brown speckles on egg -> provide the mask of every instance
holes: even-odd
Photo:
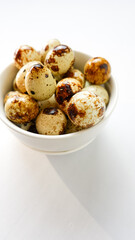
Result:
[[[58,113],[58,109],[56,108],[46,108],[43,110],[43,114],[52,115],[56,115]]]
[[[101,117],[104,113],[105,110],[104,107],[101,107],[99,110],[98,116]]]
[[[53,54],[54,56],[57,55],[59,57],[63,56],[65,53],[69,53],[71,51],[69,47],[65,45],[60,45],[56,46],[53,50]]]
[[[71,133],[77,132],[82,130],[84,128],[74,125],[68,118],[67,123],[67,124],[65,132],[66,134]]]
[[[16,50],[14,54],[14,58],[15,66],[19,69],[29,62],[32,61],[40,61],[41,59],[41,57],[39,53],[33,48],[29,46],[25,45],[21,46]]]
[[[33,65],[27,73],[26,77],[25,82],[26,89],[29,95],[30,95],[35,99],[40,101],[48,99],[54,94],[56,87],[56,82],[54,78],[53,78],[50,70],[45,66],[41,63],[39,64],[37,64]],[[36,93],[33,95],[32,91]]]
[[[105,70],[105,74],[107,74],[108,69],[108,65],[105,63],[101,64],[99,67],[101,68],[99,69],[104,69]]]
[[[81,90],[81,86],[79,82],[75,79],[71,78],[66,78],[62,80],[57,84],[55,96],[60,108],[65,112],[66,112],[66,108],[68,103],[70,99],[75,93],[80,91]]]
[[[35,70],[38,71],[40,69],[38,68],[43,69],[44,67],[42,63],[37,63],[39,64],[35,64],[30,68],[30,72],[35,71]]]
[[[108,104],[109,100],[109,95],[107,91],[103,86],[97,85],[89,85],[91,86],[82,89],[82,91],[86,91],[95,93],[96,95],[101,97],[104,101],[106,105]]]
[[[17,49],[14,54],[14,59],[16,62],[17,63],[20,65],[21,65],[22,68],[22,50],[21,49]]]
[[[10,98],[17,94],[18,93],[20,92],[16,91],[11,91],[7,93],[4,98],[4,105],[8,99],[9,98]]]
[[[57,98],[57,102],[60,104],[62,104],[66,99],[68,102],[73,95],[74,94],[71,87],[68,82],[65,82],[63,83],[62,84],[59,88],[59,90],[57,87],[57,93],[58,91]]]
[[[64,45],[59,45],[50,50],[46,56],[45,60],[45,64],[47,64],[47,67],[51,69],[51,70],[57,79],[57,75],[61,75],[67,72],[73,64],[74,60],[74,54],[72,50],[68,46]]]
[[[86,112],[82,110],[79,111],[76,106],[75,103],[71,103],[73,104],[69,104],[68,107],[68,114],[70,117],[70,119],[74,120],[78,114],[82,119],[85,115],[86,113]]]
[[[59,71],[59,67],[57,65],[53,65],[52,67],[51,65],[51,69],[55,72]]]
[[[74,72],[69,70],[64,76],[65,77],[75,78],[74,73]]]
[[[68,77],[73,78],[79,81],[82,86],[82,88],[83,88],[85,80],[84,79],[84,75],[80,70],[76,69],[70,69],[64,76],[64,77]]]
[[[23,123],[29,122],[36,117],[39,111],[39,108],[37,102],[28,95],[27,94],[23,94],[18,92],[14,92],[14,94],[10,94],[5,104],[5,111],[7,118],[8,118],[12,121],[16,123],[22,124]]]
[[[26,92],[25,81],[26,75],[28,71],[29,71],[32,66],[32,65],[36,64],[40,64],[40,62],[38,61],[33,61],[29,62],[22,67],[18,72],[16,76],[16,84],[18,89],[21,93],[25,93]]]
[[[109,80],[109,79],[111,75],[111,67],[109,63],[106,59],[99,57],[95,57],[97,58],[93,58],[87,61],[84,68],[84,72],[86,80],[93,84],[95,84],[99,85],[104,83]]]
[[[58,135],[62,134],[65,130],[67,122],[67,120],[64,114],[60,109],[56,108],[45,108],[45,109],[41,111],[41,112],[38,116],[36,120],[36,126],[38,133],[48,135]]]
[[[75,103],[71,103],[70,105],[69,103],[68,110],[68,114],[71,120],[74,120],[77,115],[78,115],[78,111],[76,107]]]
[[[46,60],[47,65],[48,64],[53,63],[55,63],[55,58],[54,57],[50,57],[50,58]]]
[[[103,118],[105,111],[105,104],[101,98],[97,96],[93,93],[89,93],[88,91],[83,91],[85,92],[79,92],[74,95],[70,100],[67,109],[67,114],[72,123],[83,128],[87,128],[96,124]]]
[[[58,106],[57,101],[56,103],[55,95],[52,95],[52,97],[46,100],[40,101],[38,101],[38,104],[41,110],[45,109],[46,108],[57,108]]]
[[[41,55],[41,62],[44,64],[46,56],[49,51],[55,47],[60,44],[60,41],[56,39],[50,39],[47,43],[45,47],[42,48],[40,53]]]
[[[46,44],[45,51],[48,51],[49,49],[49,45],[47,45]]]

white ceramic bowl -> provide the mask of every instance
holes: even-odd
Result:
[[[0,76],[0,118],[6,125],[13,134],[21,141],[28,146],[32,148],[46,152],[48,154],[65,154],[71,152],[76,151],[82,148],[94,140],[99,133],[106,124],[116,104],[117,98],[117,85],[115,80],[113,77],[106,83],[106,87],[110,95],[110,100],[106,110],[105,117],[96,125],[90,128],[74,133],[67,134],[63,135],[52,136],[36,134],[23,130],[7,119],[5,115],[3,101],[5,94],[12,89],[13,80],[17,72],[17,70],[14,64],[10,64],[2,73]],[[84,66],[87,60],[92,57],[88,55],[80,52],[75,51],[75,67],[83,71]]]

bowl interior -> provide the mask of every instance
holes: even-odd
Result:
[[[77,134],[79,132],[66,134],[65,135],[53,136],[36,134],[23,130],[7,119],[5,115],[3,102],[5,94],[12,89],[12,84],[18,70],[17,69],[12,62],[1,74],[0,77],[0,117],[5,124],[12,129],[21,133],[25,134],[29,136],[35,136],[35,137],[48,139],[65,138],[72,135]],[[117,85],[115,80],[114,80],[112,76],[109,81],[105,84],[105,86],[108,91],[110,96],[110,100],[106,110],[105,116],[103,120],[102,121],[109,117],[113,110],[115,106],[117,98]],[[93,57],[90,57],[92,56],[76,51],[75,52],[75,68],[77,68],[83,72],[84,66],[87,60]],[[83,131],[87,131],[87,129],[85,130],[81,130]]]

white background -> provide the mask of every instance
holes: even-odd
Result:
[[[30,149],[17,140],[9,131],[4,124],[0,121],[0,240],[70,240],[68,239],[76,240],[88,239],[97,240],[135,240],[135,234],[135,116],[135,0],[117,0],[112,1],[106,0],[58,1],[25,1],[5,1],[0,1],[0,72],[12,61],[14,51],[19,45],[26,44],[33,46],[38,50],[51,38],[57,38],[63,43],[68,45],[73,49],[87,53],[93,56],[101,56],[107,58],[111,64],[113,76],[116,78],[119,85],[119,97],[117,106],[107,126],[95,141],[82,150],[78,152],[63,156],[48,156],[43,153]]]

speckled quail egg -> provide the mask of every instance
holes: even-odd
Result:
[[[62,80],[58,82],[58,83],[56,87],[55,97],[60,109],[64,111],[66,114],[66,109],[69,101],[72,96],[76,93],[80,91],[81,91],[82,87],[80,83],[76,79],[72,78],[66,78]]]
[[[50,50],[46,56],[45,60],[45,64],[47,64],[47,67],[52,71],[53,75],[57,78],[57,74],[59,76],[66,73],[70,68],[73,65],[74,61],[74,51],[73,53],[72,49],[65,45],[59,45]]]
[[[39,107],[37,102],[32,98],[29,95],[20,93],[18,92],[10,92],[6,95],[5,100],[5,113],[8,119],[15,123],[23,124],[24,123],[29,122],[37,117],[37,115],[39,112]]]
[[[105,59],[101,57],[96,57],[94,58],[93,58],[87,61],[84,67],[84,73],[86,80],[93,84],[101,85],[102,84],[108,81],[111,75],[111,67],[108,61]]]
[[[33,122],[27,122],[29,123],[17,124],[17,126],[26,131],[28,131],[33,124]]]
[[[25,86],[28,93],[31,96],[35,99],[38,100],[44,100],[48,99],[54,94],[56,87],[56,81],[52,75],[51,71],[45,66],[41,63],[40,63],[32,65],[32,66],[27,72],[25,79]]]
[[[66,131],[65,129],[65,134],[67,134],[77,132],[82,130],[83,128],[79,126],[75,125],[68,119],[67,122]]]
[[[16,96],[18,93],[18,91],[11,91],[7,93],[4,98],[4,105],[8,99],[9,98],[13,97],[11,96]]]
[[[16,50],[14,54],[14,58],[15,66],[19,69],[29,62],[32,61],[41,61],[41,57],[40,53],[36,51],[33,47],[27,45],[23,45],[21,46],[17,49]]]
[[[49,40],[44,48],[42,48],[41,53],[41,61],[44,65],[45,58],[48,52],[55,47],[59,45],[60,45],[60,41],[56,39],[53,39]]]
[[[54,108],[58,107],[58,103],[57,103],[55,98],[55,94],[53,94],[49,99],[41,101],[38,101],[39,109],[42,110],[45,108],[54,107]]]
[[[86,91],[82,91],[77,93],[70,99],[67,109],[67,114],[69,118],[73,123],[74,124],[81,127],[86,128],[90,127],[98,123],[104,116],[106,107],[105,108],[105,104],[101,97],[95,95],[94,93]]]
[[[17,88],[20,92],[24,93],[28,92],[26,90],[25,83],[25,79],[27,71],[29,70],[32,65],[36,64],[40,64],[40,62],[38,61],[31,61],[33,62],[29,62],[22,67],[18,72],[16,76],[16,84]]]
[[[56,108],[45,108],[45,109],[41,111],[36,120],[36,128],[39,134],[50,135],[59,135],[63,133],[64,133],[67,122],[67,120],[64,114],[60,109]]]
[[[106,105],[108,104],[109,100],[109,95],[107,91],[104,87],[97,85],[92,85],[88,87],[82,89],[82,91],[85,91],[92,92],[101,97],[104,101]]]
[[[83,89],[85,81],[84,76],[84,75],[80,70],[71,68],[65,75],[64,77],[74,78],[75,79],[79,81]]]

